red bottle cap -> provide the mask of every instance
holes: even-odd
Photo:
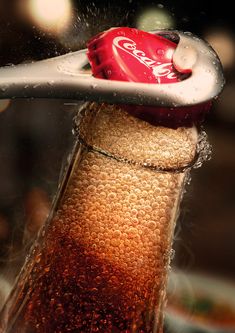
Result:
[[[159,35],[156,35],[132,28],[124,27],[119,28],[113,28],[96,36],[89,41],[87,54],[90,61],[93,74],[96,78],[103,78],[113,80],[139,82],[157,84],[161,84],[177,82],[185,78],[185,73],[181,73],[177,72],[173,65],[173,54],[177,44]],[[173,108],[141,106],[123,106],[129,113],[155,124],[176,128],[180,126],[190,126],[194,123],[199,123],[203,121],[205,113],[210,108],[210,103],[188,107],[179,107]]]

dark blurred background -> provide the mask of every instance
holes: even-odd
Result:
[[[212,276],[229,279],[235,283],[235,93],[235,27],[234,12],[231,4],[224,2],[196,1],[192,2],[179,0],[175,1],[119,1],[33,0],[0,0],[0,66],[16,64],[55,56],[86,47],[86,41],[96,33],[114,26],[131,26],[146,30],[167,28],[190,31],[207,40],[214,48],[221,58],[227,83],[221,96],[215,102],[207,118],[204,126],[213,149],[212,159],[204,164],[201,168],[192,171],[192,180],[185,194],[175,238],[175,253],[173,266],[187,272],[198,272]],[[72,133],[72,120],[81,102],[75,101],[29,99],[31,100],[0,100],[0,107],[0,291],[2,286],[1,302],[9,291],[27,250],[27,245],[34,237],[38,229],[44,222],[57,189],[59,179],[74,140]]]

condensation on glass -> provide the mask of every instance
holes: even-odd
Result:
[[[180,200],[190,167],[194,162],[197,144],[197,132],[195,128],[184,128],[172,129],[154,126],[130,115],[117,107],[106,105],[87,104],[79,113],[76,119],[76,133],[78,138],[68,170],[47,223],[41,232],[27,260],[15,286],[2,312],[0,333],[46,333],[73,332],[132,333],[162,332],[163,312],[167,274],[169,267],[174,227]]]

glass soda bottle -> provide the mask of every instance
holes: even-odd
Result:
[[[138,107],[134,109],[115,105],[87,103],[79,110],[75,120],[75,134],[77,139],[67,171],[54,202],[53,208],[45,225],[40,232],[28,256],[11,294],[2,311],[0,325],[0,333],[61,333],[69,332],[90,333],[94,332],[111,333],[161,333],[163,328],[163,312],[174,229],[184,185],[197,154],[198,134],[196,127],[190,126],[191,122],[190,114],[182,117],[173,110]],[[89,55],[94,75],[104,78],[154,83],[176,82],[181,79],[172,66],[172,56],[175,44],[162,37],[154,37],[158,46],[157,53],[148,48],[142,50],[149,37],[153,38],[150,34],[127,28],[116,28],[98,36],[89,43]],[[107,38],[113,40],[111,57],[107,57],[104,51]],[[126,63],[124,55],[129,59]]]

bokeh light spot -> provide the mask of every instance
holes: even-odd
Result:
[[[8,99],[4,99],[0,100],[0,112],[2,112],[6,110],[10,104],[10,100]]]
[[[224,30],[218,30],[218,28],[213,30],[212,29],[206,33],[205,34],[205,38],[208,42],[214,49],[218,55],[224,68],[226,69],[234,65],[235,57],[235,39],[233,35],[228,31]]]
[[[49,30],[52,32],[58,33],[62,31],[67,27],[71,20],[72,14],[72,5],[70,0],[30,0],[28,10],[29,8],[29,13],[31,17],[35,24],[44,30]]]
[[[170,13],[164,8],[159,6],[155,8],[149,8],[145,10],[138,16],[137,21],[137,28],[138,28],[145,31],[150,31],[156,29],[169,29],[174,27],[174,20]]]

